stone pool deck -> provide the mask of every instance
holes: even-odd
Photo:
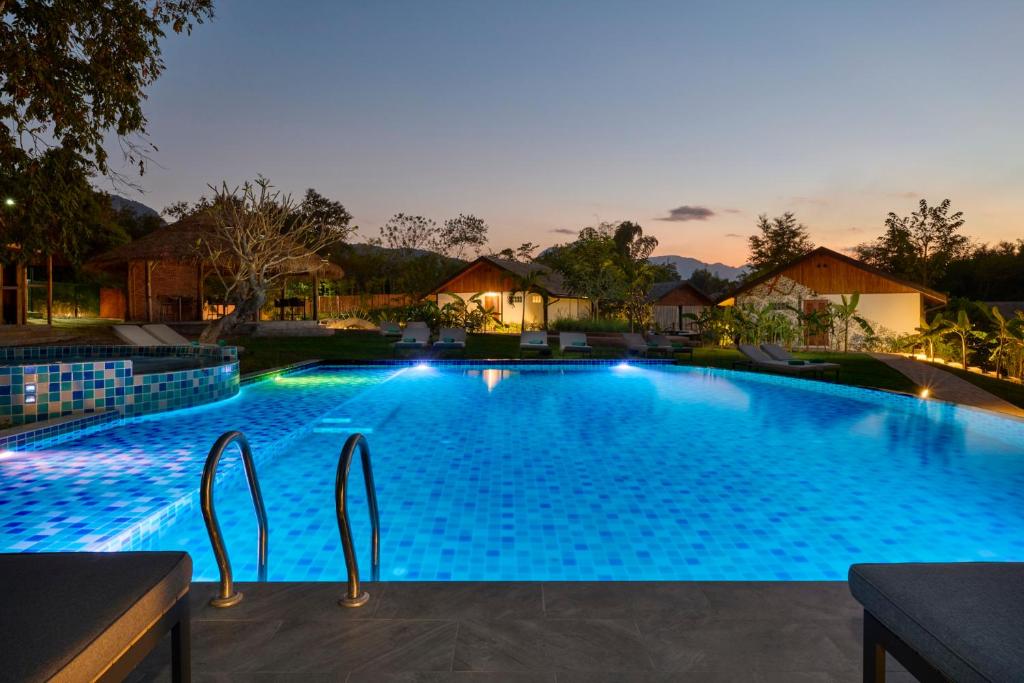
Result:
[[[366,607],[354,610],[336,606],[343,588],[339,584],[313,583],[239,584],[246,599],[234,609],[215,609],[205,604],[217,586],[209,583],[192,584],[193,679],[197,681],[340,681],[348,683],[665,683],[669,682],[836,683],[861,681],[861,611],[843,582],[494,583],[366,583],[372,598]],[[128,680],[135,681],[168,681],[169,643],[163,643]],[[890,659],[888,682],[899,683],[915,680]]]

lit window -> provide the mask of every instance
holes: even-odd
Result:
[[[513,295],[512,300],[513,303],[520,303],[524,300],[523,299],[522,295],[519,294]]]
[[[538,304],[542,303],[542,296],[538,294],[532,294],[530,299],[532,304]]]

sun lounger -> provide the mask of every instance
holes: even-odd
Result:
[[[417,329],[429,330],[429,327],[427,323],[422,321],[411,321],[406,323],[405,331]]]
[[[437,339],[433,345],[433,349],[438,351],[453,350],[458,350],[465,351],[467,335],[465,329],[455,328],[441,328]]]
[[[760,344],[761,350],[774,360],[790,363],[799,360],[794,357],[784,348],[776,344]],[[838,372],[841,366],[839,364],[817,360],[809,360],[801,362],[811,364],[823,371],[833,371]]]
[[[782,361],[773,359],[758,347],[748,344],[740,344],[736,347],[746,359],[733,362],[733,368],[742,367],[750,369],[757,369],[795,375],[815,375],[821,377],[826,370],[833,370],[832,368],[822,368],[820,364],[814,364],[803,361]],[[838,377],[838,366],[834,369]]]
[[[135,346],[165,346],[167,345],[137,325],[114,325],[112,329],[115,335],[127,344]]]
[[[863,682],[880,683],[885,680],[886,651],[920,681],[954,681],[972,683],[1021,680],[1024,661],[1024,563],[971,563],[856,564],[850,567],[848,577],[850,592],[864,607]]]
[[[428,328],[408,328],[404,331],[401,339],[392,345],[395,356],[400,351],[410,351],[426,349],[429,345],[430,333]]]
[[[568,353],[579,353],[588,355],[592,355],[592,348],[588,343],[587,337],[585,333],[577,332],[559,332],[560,351],[564,356]]]
[[[667,355],[687,354],[692,361],[693,355],[693,347],[671,342],[665,335],[657,334],[653,334],[648,337],[648,343],[649,349],[653,347],[658,353],[663,352]]]
[[[185,552],[74,553],[29,553],[0,555],[0,644],[0,679],[15,681],[121,681],[171,632],[172,680],[177,681],[190,679],[189,588],[192,575],[192,561]]]
[[[535,352],[542,355],[550,355],[550,348],[548,344],[548,336],[546,331],[526,331],[521,334],[520,347],[520,357],[522,357],[524,352],[528,351]]]
[[[165,345],[182,346],[190,346],[192,342],[165,324],[148,324],[141,327],[143,330]]]
[[[381,336],[390,337],[400,337],[402,333],[401,325],[397,322],[382,322],[379,326],[379,331]]]
[[[673,351],[673,347],[665,338],[660,342],[656,342],[653,337],[648,340],[638,333],[623,333],[622,336],[626,344],[628,355],[633,355],[648,356],[652,354],[660,354],[668,357]]]

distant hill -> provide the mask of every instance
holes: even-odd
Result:
[[[688,279],[697,269],[706,269],[718,277],[730,280],[736,280],[746,272],[746,267],[735,267],[720,263],[706,263],[694,258],[675,255],[665,255],[663,256],[653,256],[649,258],[650,262],[657,265],[673,264],[682,279]]]
[[[118,195],[111,195],[110,198],[112,208],[118,211],[125,210],[129,211],[137,217],[145,217],[149,216],[154,217],[163,221],[159,212],[141,202],[122,197]]]

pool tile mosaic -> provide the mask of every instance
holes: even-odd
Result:
[[[382,520],[382,580],[839,580],[850,563],[868,561],[1024,560],[1024,422],[907,397],[794,379],[715,370],[606,364],[602,366],[516,365],[411,366],[319,415],[302,437],[258,465],[270,522],[270,579],[275,580],[342,580],[344,570],[333,507],[334,468],[342,440],[353,431],[369,433]],[[237,478],[223,490],[217,503],[237,578],[255,577],[255,522],[245,486]],[[188,548],[194,558],[197,578],[216,579],[216,570],[199,512],[193,508],[139,541],[139,548]],[[352,520],[362,571],[368,572],[369,527],[360,485],[352,486]],[[368,370],[319,368],[276,382],[288,395],[329,377],[360,377]]]

